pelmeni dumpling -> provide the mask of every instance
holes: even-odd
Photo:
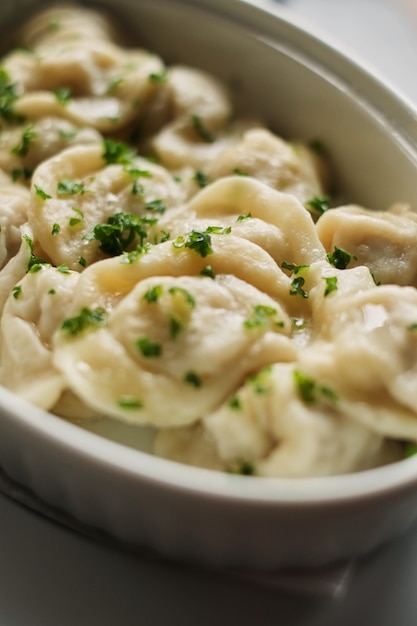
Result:
[[[21,243],[22,232],[21,227],[28,221],[28,209],[30,197],[29,191],[22,185],[18,184],[14,184],[10,183],[6,185],[0,185],[0,270],[12,258],[16,255]]]
[[[115,232],[116,226],[108,223],[109,217],[126,214],[144,218],[143,225],[145,239],[148,230],[166,209],[181,203],[183,199],[183,189],[164,168],[141,157],[132,157],[126,165],[111,162],[111,157],[105,155],[114,144],[101,143],[88,146],[76,146],[63,151],[40,165],[33,176],[29,219],[34,236],[54,265],[67,264],[71,269],[78,270],[104,257],[122,253],[124,247],[114,249],[102,242],[109,230]],[[132,245],[143,243],[135,236],[135,225],[132,221]],[[102,240],[94,234],[96,226],[101,227]]]
[[[254,243],[229,234],[192,231],[173,241],[168,240],[153,246],[146,246],[137,251],[116,257],[96,262],[83,271],[74,296],[73,310],[74,314],[85,307],[94,308],[98,306],[109,311],[141,281],[147,278],[159,276],[210,276],[214,278],[222,274],[232,275],[249,284],[281,304],[287,311],[292,311],[292,307],[299,308],[294,302],[295,298],[291,296],[291,279],[279,268],[270,255]],[[300,298],[301,303],[308,308],[309,302]]]
[[[265,128],[255,128],[246,131],[243,135],[242,139],[223,151],[216,160],[209,163],[207,169],[207,174],[210,181],[239,172],[244,175],[255,177],[273,188],[295,196],[302,202],[306,202],[312,198],[323,194],[325,175],[324,165],[319,156],[305,145],[288,143]]]
[[[155,453],[170,459],[213,469],[262,476],[300,477],[317,476],[345,473],[366,468],[395,460],[401,456],[401,446],[386,442],[383,437],[355,421],[344,417],[339,410],[330,393],[324,387],[313,404],[304,392],[302,375],[293,364],[282,363],[261,370],[241,387],[216,411],[208,415],[198,424],[192,427],[159,431],[155,440]]]
[[[79,275],[64,268],[53,268],[46,265],[38,265],[35,271],[30,272],[14,286],[4,306],[0,328],[0,343],[1,355],[0,375],[3,385],[42,408],[51,409],[59,398],[65,386],[64,380],[61,374],[54,366],[52,361],[51,344],[52,336],[65,318],[73,297],[73,291]]]
[[[29,110],[32,99],[29,95],[39,93],[49,100],[49,105],[56,101],[59,116],[67,119],[80,126],[88,125],[101,132],[113,133],[138,120],[148,101],[158,86],[151,78],[164,72],[164,63],[155,55],[140,49],[126,50],[109,41],[97,39],[87,40],[55,43],[30,53],[13,52],[4,59],[3,69],[19,98],[15,105],[16,114],[23,115]]]
[[[405,205],[398,204],[385,211],[372,211],[356,205],[349,205],[326,211],[317,222],[317,231],[320,238],[327,251],[332,252],[335,246],[350,253],[351,257],[350,266],[359,265],[367,265],[374,276],[376,282],[385,284],[412,285],[417,286],[417,248],[415,244],[417,236],[417,214]]]
[[[291,330],[291,321],[279,304],[249,284],[233,276],[221,275],[215,278],[189,276],[175,277],[161,276],[140,281],[128,295],[122,299],[101,323],[79,332],[78,325],[70,322],[56,334],[54,344],[54,363],[64,377],[69,388],[88,406],[105,415],[133,422],[161,427],[191,424],[215,408],[255,369],[271,362],[293,360],[295,352],[288,337]],[[94,315],[97,310],[83,308],[74,319]]]
[[[38,94],[32,97],[28,96],[25,102],[25,106],[21,106],[22,102],[19,103],[19,107],[26,121],[18,124],[8,124],[3,127],[0,136],[0,167],[21,183],[28,184],[32,177],[34,169],[45,160],[55,155],[67,147],[80,144],[98,144],[104,139],[96,130],[89,127],[80,128],[71,122],[59,116],[59,103],[50,97],[44,98]]]
[[[46,9],[29,19],[16,34],[16,38],[21,45],[29,50],[41,45],[49,45],[66,41],[70,42],[95,39],[106,40],[113,40],[117,35],[114,29],[114,21],[106,14],[77,5],[63,3]]]

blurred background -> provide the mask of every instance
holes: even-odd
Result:
[[[395,87],[417,107],[417,0],[270,0],[286,6],[317,32],[332,43],[340,44],[345,52],[349,53]]]

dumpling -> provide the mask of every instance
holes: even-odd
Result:
[[[61,152],[38,167],[33,177],[29,219],[34,237],[54,265],[65,263],[73,270],[79,270],[104,257],[119,254],[140,244],[165,210],[182,202],[183,190],[165,169],[140,157],[129,158],[128,164],[114,163],[106,154],[115,144],[100,143],[89,146],[75,146]]]
[[[296,364],[282,363],[262,370],[250,378],[217,410],[203,418],[199,424],[186,428],[159,430],[154,445],[156,455],[174,460],[204,467],[236,473],[278,477],[305,477],[340,474],[361,470],[400,458],[402,446],[393,444],[361,424],[342,415],[326,388],[315,404],[309,403],[299,390],[302,383]]]
[[[13,288],[6,302],[1,319],[0,334],[1,357],[0,362],[0,383],[39,407],[50,410],[59,398],[65,386],[63,376],[53,365],[51,349],[52,337],[66,315],[72,301],[74,288],[79,275],[64,268],[53,268],[46,265],[38,265],[36,270],[28,273]]]
[[[270,362],[294,360],[295,352],[288,336],[292,327],[290,318],[277,302],[251,285],[231,275],[220,275],[215,278],[196,276],[160,276],[140,281],[107,315],[100,309],[104,318],[83,327],[82,318],[95,319],[99,308],[84,308],[64,323],[54,340],[54,363],[64,376],[68,386],[84,403],[103,415],[137,423],[163,427],[191,424],[217,407],[242,381],[249,373]]]
[[[357,265],[366,265],[372,273],[377,283],[387,284],[410,285],[417,286],[417,214],[406,206],[398,204],[385,211],[372,211],[356,205],[350,205],[337,208],[326,211],[319,219],[317,223],[317,233],[325,248],[331,254],[336,247],[346,251],[351,255],[349,267],[353,267]]]
[[[209,181],[238,172],[244,175],[253,177],[280,191],[294,195],[303,203],[324,193],[325,170],[324,165],[319,156],[303,144],[291,144],[264,128],[256,128],[245,131],[241,140],[223,151],[216,160],[210,163],[206,169]]]

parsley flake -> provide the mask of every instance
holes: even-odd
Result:
[[[142,299],[149,303],[155,303],[159,300],[163,293],[163,289],[162,285],[155,285],[147,290],[144,294]]]
[[[34,123],[29,123],[24,129],[21,135],[20,143],[11,149],[11,153],[18,156],[23,157],[27,155],[29,151],[30,147],[34,140],[36,140],[38,136],[37,132],[33,130],[34,127]]]
[[[290,295],[300,295],[304,298],[308,298],[309,296],[308,292],[306,292],[303,288],[303,287],[305,283],[305,279],[301,276],[294,278],[294,279],[291,284],[290,289],[289,291]]]
[[[122,212],[118,212],[109,216],[106,224],[97,224],[92,233],[85,237],[90,240],[96,240],[100,242],[99,248],[106,254],[110,256],[117,256],[128,251],[131,246],[137,243],[137,249],[133,251],[137,256],[143,252],[142,248],[148,235],[147,227],[155,225],[158,220],[138,216],[134,214]]]
[[[117,401],[118,406],[123,409],[130,410],[135,410],[143,408],[143,402],[134,396],[130,395],[124,395],[119,397]]]
[[[72,180],[65,179],[58,182],[57,187],[57,195],[62,196],[71,195],[82,194],[86,193],[85,184],[81,182],[77,182]]]
[[[200,275],[203,276],[208,277],[212,279],[215,279],[215,273],[211,265],[205,265],[200,272]]]
[[[212,143],[216,140],[214,136],[206,126],[200,116],[196,114],[192,116],[192,126],[197,135],[206,143]]]
[[[13,298],[18,299],[22,294],[22,286],[20,285],[15,285],[12,290]]]
[[[193,371],[188,371],[184,376],[184,381],[188,384],[196,388],[200,388],[202,385],[202,381],[200,376]]]
[[[40,198],[44,200],[50,199],[53,197],[47,193],[37,185],[35,184],[34,186],[36,195],[40,197]]]
[[[326,286],[324,294],[325,298],[327,296],[334,291],[338,289],[337,281],[337,277],[335,276],[331,276],[333,277],[323,277],[326,283]]]
[[[68,87],[58,87],[54,92],[54,94],[59,104],[64,105],[64,106],[68,104],[72,97],[72,92],[70,88]]]
[[[302,372],[298,370],[294,370],[294,380],[298,394],[303,402],[307,404],[312,404],[321,399],[325,399],[333,403],[337,401],[337,395],[329,386],[318,384],[315,380]]]
[[[120,164],[124,165],[131,164],[132,159],[136,156],[135,151],[129,146],[127,144],[110,139],[104,139],[103,144],[104,150],[102,156],[107,165],[114,164]]]
[[[356,257],[351,254],[343,249],[339,248],[340,247],[335,246],[333,252],[327,254],[327,258],[330,264],[339,269],[346,269],[352,259],[356,259]]]
[[[327,211],[331,208],[330,204],[330,200],[329,196],[325,195],[326,196],[316,196],[306,201],[307,208],[311,209],[320,215]]]
[[[104,309],[100,307],[93,309],[87,307],[83,307],[77,316],[64,319],[61,325],[61,329],[65,334],[75,336],[89,329],[101,327],[105,324],[106,318],[106,313]]]
[[[203,232],[194,230],[190,232],[187,239],[182,236],[177,237],[173,244],[174,248],[182,248],[184,247],[196,251],[200,256],[204,258],[214,252],[211,246],[211,239],[210,235],[207,231]]]
[[[145,337],[138,338],[135,343],[136,347],[141,354],[146,358],[160,357],[162,353],[162,348],[161,344],[151,341],[148,336],[143,336]]]

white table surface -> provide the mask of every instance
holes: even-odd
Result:
[[[0,626],[234,626],[413,626],[417,624],[417,529],[358,563],[346,594],[340,598],[299,596],[255,585],[229,577],[151,558],[137,557],[87,539],[45,519],[0,494]],[[388,0],[287,0],[287,4],[293,12],[362,59],[417,105],[417,6],[411,1],[408,16],[406,7],[393,6]]]

